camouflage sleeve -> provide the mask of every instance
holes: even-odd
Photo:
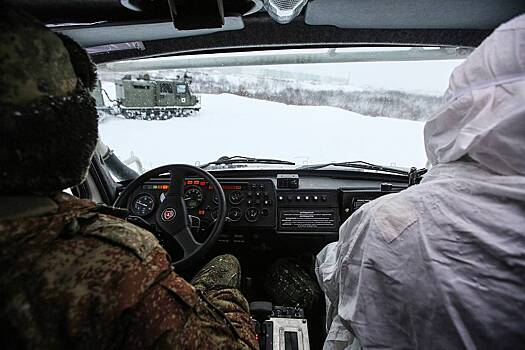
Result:
[[[258,349],[255,336],[248,313],[243,311],[241,317],[236,311],[226,314],[214,307],[203,296],[196,293],[192,286],[178,276],[170,275],[158,285],[154,287],[132,313],[131,317],[132,321],[123,347],[133,348],[176,349]],[[181,290],[187,290],[193,293],[187,294],[181,296]]]
[[[255,332],[255,330],[250,317],[249,306],[247,301],[238,289],[229,288],[225,289],[218,288],[217,290],[211,290],[207,292],[206,297],[213,305],[216,308],[225,316],[227,320],[234,328],[242,344],[245,348],[258,349],[259,347]]]
[[[37,324],[50,323],[60,323],[55,327],[63,329],[66,340],[58,343],[73,344],[77,348],[107,347],[111,344],[116,345],[123,342],[125,331],[129,322],[126,318],[127,313],[149,294],[161,276],[170,273],[170,266],[165,253],[151,234],[128,223],[103,215],[78,217],[81,226],[79,234],[56,240],[36,262],[32,274],[36,277],[32,287],[32,300],[38,300],[33,311],[40,320]],[[58,328],[51,333],[60,334]]]
[[[96,220],[91,220],[82,229],[82,235],[69,240],[58,240],[54,249],[37,261],[37,273],[42,279],[40,294],[45,296],[45,305],[63,305],[56,310],[46,309],[50,314],[57,313],[52,319],[59,319],[60,315],[66,315],[65,323],[69,339],[79,348],[105,347],[109,348],[210,349],[243,349],[256,348],[255,340],[245,299],[239,293],[224,291],[212,298],[222,300],[222,306],[227,305],[224,311],[215,308],[188,283],[173,271],[164,250],[152,234],[127,222],[109,216],[98,214]]]

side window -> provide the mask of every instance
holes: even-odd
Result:
[[[186,92],[186,85],[182,84],[180,84],[176,86],[176,90],[177,94],[185,94]]]
[[[171,84],[167,83],[161,83],[160,86],[160,93],[163,94],[173,94],[173,88]]]

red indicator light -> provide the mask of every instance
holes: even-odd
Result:
[[[205,186],[206,184],[206,182],[202,181],[200,183],[201,186]]]
[[[187,183],[189,185],[193,184],[193,181],[192,180],[188,180]]]
[[[198,214],[201,215],[205,215],[205,210],[199,210]]]
[[[162,185],[161,188],[165,190],[169,189],[169,186],[167,185]]]

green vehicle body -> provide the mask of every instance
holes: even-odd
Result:
[[[172,117],[188,116],[200,110],[200,98],[192,93],[190,88],[191,78],[185,76],[184,79],[174,80],[166,80],[150,79],[146,76],[138,79],[132,79],[129,75],[122,79],[115,82],[117,100],[119,104],[121,114],[130,119],[168,119]]]
[[[92,90],[91,95],[94,99],[96,104],[96,108],[99,115],[100,120],[101,120],[107,116],[110,115],[116,114],[116,110],[113,110],[111,106],[106,105],[104,99],[103,94],[106,91],[102,88],[100,80],[97,80],[97,83],[94,89]]]
[[[100,80],[97,80],[97,83],[95,87],[91,93],[92,96],[95,100],[97,109],[106,107],[105,106],[104,100],[103,98],[101,84]]]

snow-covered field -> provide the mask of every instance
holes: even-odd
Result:
[[[150,121],[128,120],[117,117],[106,118],[100,125],[100,133],[103,141],[122,159],[130,158],[131,152],[139,157],[146,169],[170,163],[203,163],[214,160],[221,156],[242,155],[256,157],[275,158],[293,161],[299,165],[338,161],[362,160],[385,165],[407,166],[425,166],[426,158],[423,143],[423,122],[364,116],[334,107],[294,106],[226,94],[216,95],[202,95],[202,110],[193,117],[172,119],[165,121]]]

